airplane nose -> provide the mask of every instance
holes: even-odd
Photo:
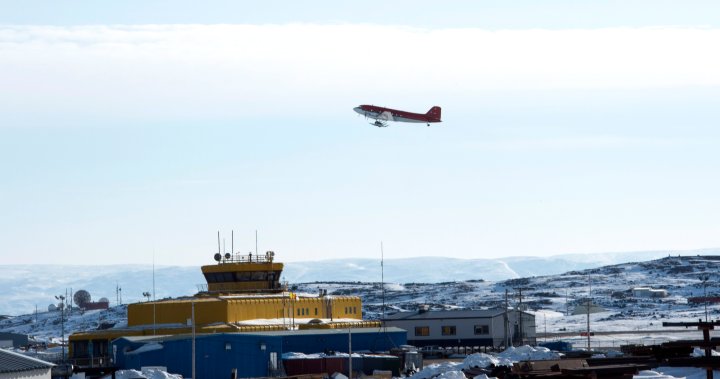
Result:
[[[363,111],[361,107],[357,107],[353,108],[355,112],[360,113],[358,114],[363,114]]]

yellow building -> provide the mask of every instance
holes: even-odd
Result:
[[[275,253],[267,252],[264,256],[220,254],[215,254],[216,264],[200,267],[207,281],[207,288],[192,297],[129,304],[127,312],[128,328],[76,333],[70,336],[70,355],[79,365],[101,364],[100,360],[107,362],[109,341],[122,336],[190,333],[194,324],[195,333],[243,332],[321,328],[380,327],[379,321],[362,321],[362,304],[359,296],[305,295],[288,292],[279,280],[283,267],[282,263],[273,262]]]

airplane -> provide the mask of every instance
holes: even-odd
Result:
[[[370,124],[379,127],[388,127],[387,121],[419,123],[426,123],[428,127],[432,123],[436,123],[441,122],[441,107],[437,106],[433,106],[426,114],[414,113],[371,105],[361,105],[354,108],[354,111],[368,118],[376,119],[376,121]]]

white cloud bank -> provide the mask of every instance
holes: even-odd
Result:
[[[32,112],[38,109],[53,115],[78,114],[199,117],[235,117],[241,115],[265,115],[275,112],[279,106],[309,115],[318,112],[317,102],[347,107],[348,99],[394,99],[402,95],[405,103],[433,94],[433,98],[461,97],[488,90],[575,89],[629,89],[684,86],[720,86],[720,50],[713,48],[720,39],[720,29],[686,28],[626,28],[579,30],[517,30],[449,29],[427,30],[390,26],[293,24],[289,25],[175,25],[55,27],[45,26],[0,26],[0,112]]]

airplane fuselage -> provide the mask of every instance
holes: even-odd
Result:
[[[408,112],[405,111],[388,108],[371,105],[361,105],[354,108],[354,111],[368,118],[384,121],[409,122],[412,123],[434,123],[441,122],[440,113],[441,112],[440,107],[434,107],[425,114]]]

